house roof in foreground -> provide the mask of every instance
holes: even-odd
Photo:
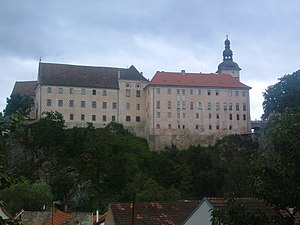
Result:
[[[135,218],[134,224],[137,225],[151,224],[152,225],[163,225],[161,224],[170,225],[177,225],[182,224],[185,220],[193,211],[198,205],[200,201],[187,201],[165,202],[145,202],[135,203],[135,214],[134,218]],[[110,205],[115,223],[115,225],[120,225],[131,224],[132,212],[132,203],[116,203]]]
[[[162,86],[179,86],[202,87],[207,87],[230,88],[236,88],[250,89],[252,88],[244,84],[232,76],[228,74],[217,74],[213,73],[209,74],[196,73],[176,72],[169,72],[157,71],[151,81],[149,85]]]
[[[71,65],[67,64],[45,63],[39,62],[39,71],[38,80],[39,84],[46,85],[65,86],[82,87],[101,88],[105,88],[118,89],[118,79],[128,80],[147,81],[147,80],[133,65],[128,68],[102,67],[93,66]]]
[[[75,218],[73,214],[69,212],[65,212],[58,210],[57,209],[53,215],[53,221],[51,216],[46,223],[43,225],[61,225],[66,224],[64,223],[71,220],[75,220]]]

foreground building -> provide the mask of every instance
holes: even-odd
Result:
[[[123,123],[124,128],[148,140],[151,149],[160,150],[167,146],[174,144],[181,148],[186,148],[190,145],[202,145],[213,144],[217,138],[233,133],[244,134],[251,132],[249,92],[250,87],[240,82],[240,68],[233,60],[229,40],[226,39],[223,54],[223,62],[219,64],[217,72],[208,74],[179,72],[166,72],[158,71],[149,82],[134,66],[127,68],[96,67],[46,63],[39,62],[38,80],[30,83],[31,87],[34,83],[35,113],[37,119],[41,118],[44,111],[57,111],[62,114],[68,127],[85,126],[88,121],[98,128],[104,127],[111,122]],[[24,88],[21,82],[16,82],[13,92],[24,94]]]

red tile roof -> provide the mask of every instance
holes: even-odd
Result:
[[[56,211],[55,212],[53,216],[53,224],[52,221],[52,217],[48,218],[50,219],[43,225],[63,225],[64,223],[73,219],[75,219],[75,218],[72,213],[68,212],[65,212],[58,210]]]
[[[193,73],[189,73],[167,72],[159,72],[158,70],[150,82],[150,85],[171,86],[182,86],[205,87],[209,87],[232,88],[241,88],[250,89],[252,88],[242,83],[234,78],[230,75],[226,74],[211,74]]]
[[[157,202],[145,202],[135,203],[135,219],[134,224],[137,225],[151,224],[152,225],[177,225],[182,224],[185,220],[193,211],[198,205],[200,201],[177,201],[175,202],[167,202],[163,203]],[[113,214],[115,225],[126,225],[131,224],[132,212],[132,203],[116,203],[111,205],[110,206]]]

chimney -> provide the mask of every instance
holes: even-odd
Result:
[[[181,70],[181,75],[185,76],[183,75],[185,75],[185,70]]]
[[[121,74],[120,70],[118,70],[118,79],[120,79],[120,74]]]

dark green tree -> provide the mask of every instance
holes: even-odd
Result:
[[[253,161],[250,181],[253,193],[259,198],[263,199],[269,203],[272,204],[281,209],[292,208],[300,209],[300,129],[300,107],[296,109],[287,109],[281,114],[273,117],[269,120],[264,133],[262,146],[256,157]]]
[[[7,98],[7,103],[6,107],[3,112],[4,112],[4,116],[8,117],[18,112],[20,114],[24,117],[28,117],[31,110],[34,105],[34,101],[32,97],[25,95],[15,94],[17,95],[13,95],[9,97],[11,98]]]
[[[294,108],[300,105],[300,69],[290,75],[286,75],[281,78],[279,78],[279,82],[273,85],[269,86],[263,94],[264,98],[263,106],[264,112],[262,116],[263,119],[267,119],[271,114],[281,113],[287,108]]]

